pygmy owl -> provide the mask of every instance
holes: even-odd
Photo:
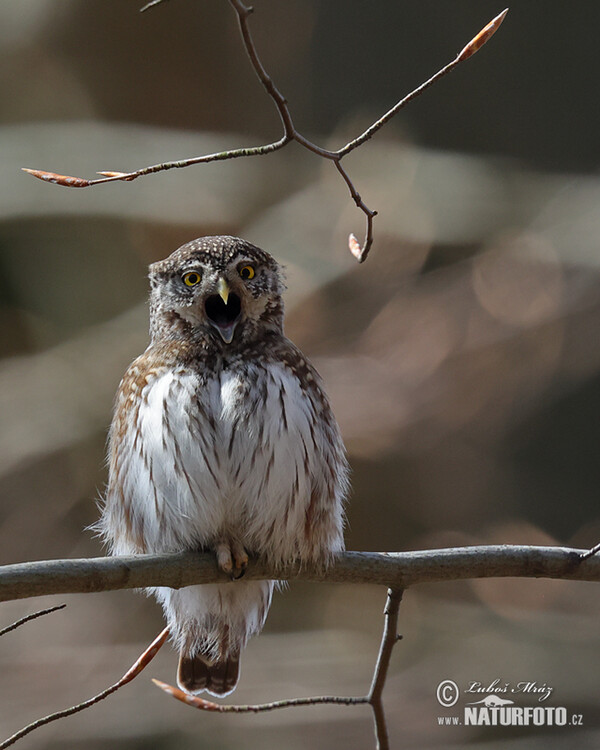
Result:
[[[293,560],[326,564],[343,546],[343,503],[348,483],[348,468],[340,433],[316,370],[283,333],[282,273],[272,256],[240,238],[220,236],[200,238],[184,245],[165,260],[150,265],[150,346],[130,366],[119,387],[109,441],[109,480],[99,527],[114,554],[161,553],[189,550],[214,550],[219,567],[236,580],[243,575],[250,553],[263,556],[275,566]],[[238,682],[240,652],[249,638],[263,628],[276,581],[236,581],[232,583],[197,585],[181,589],[157,588],[150,590],[162,604],[174,643],[179,650],[178,684],[186,691],[227,695]]]

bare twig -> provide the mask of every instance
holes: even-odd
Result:
[[[389,740],[382,699],[386,679],[393,648],[399,640],[397,630],[398,614],[403,592],[404,591],[389,589],[388,596],[384,613],[384,630],[370,690],[367,699],[372,708],[377,742],[377,750],[389,750]]]
[[[89,699],[71,707],[46,716],[31,723],[0,743],[0,750],[3,750],[34,730],[47,724],[74,714],[84,710],[104,699],[134,679],[150,662],[158,652],[168,636],[169,631],[166,627],[154,640],[124,675],[113,685]]]
[[[286,99],[277,88],[261,62],[252,37],[248,22],[249,17],[254,10],[249,6],[245,6],[241,0],[229,0],[237,15],[244,46],[256,75],[268,94],[273,100],[281,119],[284,131],[283,139],[287,143],[298,135],[293,123]]]
[[[224,713],[261,713],[284,708],[324,704],[351,705],[366,704],[369,700],[367,696],[355,697],[331,696],[318,696],[302,698],[287,699],[261,704],[228,705],[215,703],[187,693],[167,683],[154,679],[152,681],[165,692],[180,701],[195,708],[206,711]]]
[[[359,262],[365,261],[373,242],[373,220],[377,213],[365,204],[348,174],[341,164],[342,158],[368,140],[399,111],[428,88],[481,48],[497,30],[507,14],[507,8],[483,28],[463,49],[455,59],[402,99],[358,137],[336,151],[325,149],[311,142],[296,129],[286,99],[276,86],[262,63],[253,40],[248,21],[253,9],[239,0],[229,0],[237,16],[244,47],[257,77],[274,103],[282,123],[283,133],[279,140],[260,146],[242,148],[175,161],[160,163],[131,172],[113,171],[100,171],[101,178],[91,180],[40,170],[23,168],[24,171],[44,181],[67,187],[85,187],[115,181],[131,181],[140,177],[162,171],[215,161],[262,155],[276,151],[295,141],[303,147],[321,157],[333,161],[347,185],[355,205],[365,215],[366,225],[365,237],[361,246],[354,234],[349,235],[349,248]],[[165,0],[152,0],[140,10],[144,11],[159,4]]]
[[[327,569],[296,563],[274,567],[259,559],[253,559],[245,574],[245,580],[268,579],[322,581],[342,583],[367,583],[383,585],[393,589],[404,589],[420,583],[494,577],[537,577],[592,581],[600,581],[600,555],[581,559],[587,550],[560,547],[516,545],[489,545],[390,553],[349,552],[339,555]],[[111,590],[163,586],[175,588],[204,583],[227,582],[227,576],[218,570],[213,554],[183,553],[43,561],[0,566],[0,602],[50,594],[87,593]]]
[[[596,555],[600,552],[600,543],[599,543],[594,546],[585,552],[581,554],[581,560],[583,561],[588,559]]]
[[[498,29],[508,12],[508,7],[483,28],[463,49],[456,58],[445,66],[403,98],[365,131],[336,152],[340,158],[346,155],[369,139],[394,116],[402,109],[440,79],[449,73],[462,62],[469,58],[485,44]]]
[[[0,637],[16,629],[27,622],[40,617],[65,608],[66,604],[59,605],[44,609],[28,615],[18,620],[1,630],[0,631]]]
[[[140,9],[140,13],[142,13],[162,3],[168,1],[166,0],[152,0],[149,2]]]

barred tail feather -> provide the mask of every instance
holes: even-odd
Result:
[[[226,695],[233,691],[238,681],[240,652],[250,638],[262,629],[269,609],[274,581],[238,581],[234,583],[196,585],[179,589],[159,588],[147,591],[156,596],[163,606],[174,646],[180,653],[178,673],[178,683],[183,690],[194,693],[206,690],[214,695]]]
[[[198,693],[205,690],[214,696],[223,697],[233,692],[239,679],[239,653],[235,655],[230,654],[225,660],[214,662],[202,653],[192,657],[180,652],[177,681],[180,688],[189,693]]]

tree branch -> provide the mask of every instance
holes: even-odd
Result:
[[[360,135],[334,153],[340,158],[346,155],[369,139],[394,116],[402,109],[440,79],[449,73],[462,62],[469,58],[485,44],[498,29],[508,12],[508,7],[484,27],[463,49],[453,60],[403,98],[379,119]]]
[[[165,692],[185,704],[203,711],[223,713],[261,713],[284,708],[328,704],[343,705],[347,706],[365,704],[369,702],[368,696],[353,697],[335,696],[315,696],[311,697],[286,699],[260,704],[219,704],[204,699],[198,696],[187,693],[169,684],[153,678],[152,681]]]
[[[389,739],[382,698],[389,665],[393,649],[399,639],[397,631],[398,613],[403,594],[402,590],[389,589],[384,615],[384,628],[379,652],[368,697],[368,701],[372,708],[377,742],[377,750],[389,750]]]
[[[321,581],[340,583],[367,583],[384,585],[392,589],[403,589],[420,583],[492,577],[538,577],[593,581],[600,581],[600,556],[587,556],[588,551],[567,548],[517,545],[491,545],[393,553],[347,552],[341,555],[326,569],[297,562],[275,568],[259,558],[252,560],[245,574],[246,579],[267,579]],[[84,593],[155,586],[178,588],[195,584],[221,582],[230,580],[217,567],[215,558],[211,553],[186,553],[31,562],[0,567],[0,601],[52,594]]]
[[[582,560],[585,560],[596,555],[600,552],[600,543],[598,543],[590,549],[583,553],[581,557],[582,557]]]
[[[349,248],[358,261],[362,262],[366,259],[373,241],[373,220],[377,212],[367,207],[346,171],[341,165],[342,158],[369,139],[399,111],[428,88],[481,48],[498,29],[508,11],[504,10],[482,29],[463,49],[457,57],[402,99],[358,137],[336,151],[327,150],[310,141],[296,129],[285,97],[276,86],[262,63],[255,46],[248,21],[253,9],[239,0],[229,0],[237,16],[244,47],[253,68],[260,82],[275,105],[283,126],[283,134],[279,140],[261,146],[242,148],[175,161],[166,162],[146,167],[132,172],[112,171],[100,171],[101,178],[91,180],[34,169],[23,168],[24,171],[44,181],[67,187],[85,187],[115,181],[131,181],[143,176],[176,168],[182,168],[201,163],[267,154],[279,150],[292,141],[321,157],[333,161],[344,180],[357,207],[365,215],[366,231],[362,247],[353,233],[349,237]],[[142,8],[142,12],[163,2],[163,0],[152,0]]]
[[[65,608],[67,604],[61,604],[35,612],[21,618],[10,625],[0,630],[0,637],[16,629],[22,625],[32,620]]]
[[[254,705],[222,705],[189,695],[166,683],[154,680],[159,687],[182,702],[205,711],[243,713],[254,713],[290,707],[323,704],[350,705],[369,704],[372,708],[378,750],[389,750],[389,740],[382,698],[393,648],[400,638],[397,633],[398,615],[403,589],[418,583],[488,577],[538,577],[593,581],[600,581],[600,544],[586,551],[568,548],[514,545],[490,545],[395,553],[349,552],[339,555],[327,569],[296,563],[275,568],[262,560],[253,559],[245,575],[250,579],[272,578],[353,583],[376,583],[388,585],[384,630],[369,692],[365,697],[321,696],[289,699]],[[202,583],[210,583],[230,580],[218,570],[214,556],[209,554],[180,553],[169,555],[148,555],[25,563],[0,567],[0,601],[47,594],[92,592],[148,586],[167,586],[175,588]],[[154,656],[169,634],[166,628],[117,683],[86,701],[33,722],[0,744],[1,750],[40,726],[85,709],[110,695],[138,675]],[[37,613],[14,624],[26,621],[44,613]]]
[[[71,707],[45,716],[29,724],[0,743],[0,750],[7,748],[29,733],[40,727],[84,710],[106,698],[134,679],[152,660],[158,652],[168,637],[169,631],[166,627],[153,641],[123,676],[115,683],[91,698]]]

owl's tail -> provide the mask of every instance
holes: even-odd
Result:
[[[236,687],[239,677],[239,663],[241,651],[250,637],[261,630],[269,608],[274,581],[239,581],[234,584],[193,585],[179,589],[157,588],[152,591],[163,605],[173,642],[179,653],[178,684],[182,690],[192,693],[197,693],[206,690],[214,695],[223,696],[232,692]]]
[[[239,653],[235,654],[230,654],[223,660],[215,661],[202,654],[198,654],[192,657],[180,652],[177,679],[179,687],[188,693],[197,693],[205,690],[216,696],[225,696],[231,693],[235,688],[239,679],[240,657]]]

